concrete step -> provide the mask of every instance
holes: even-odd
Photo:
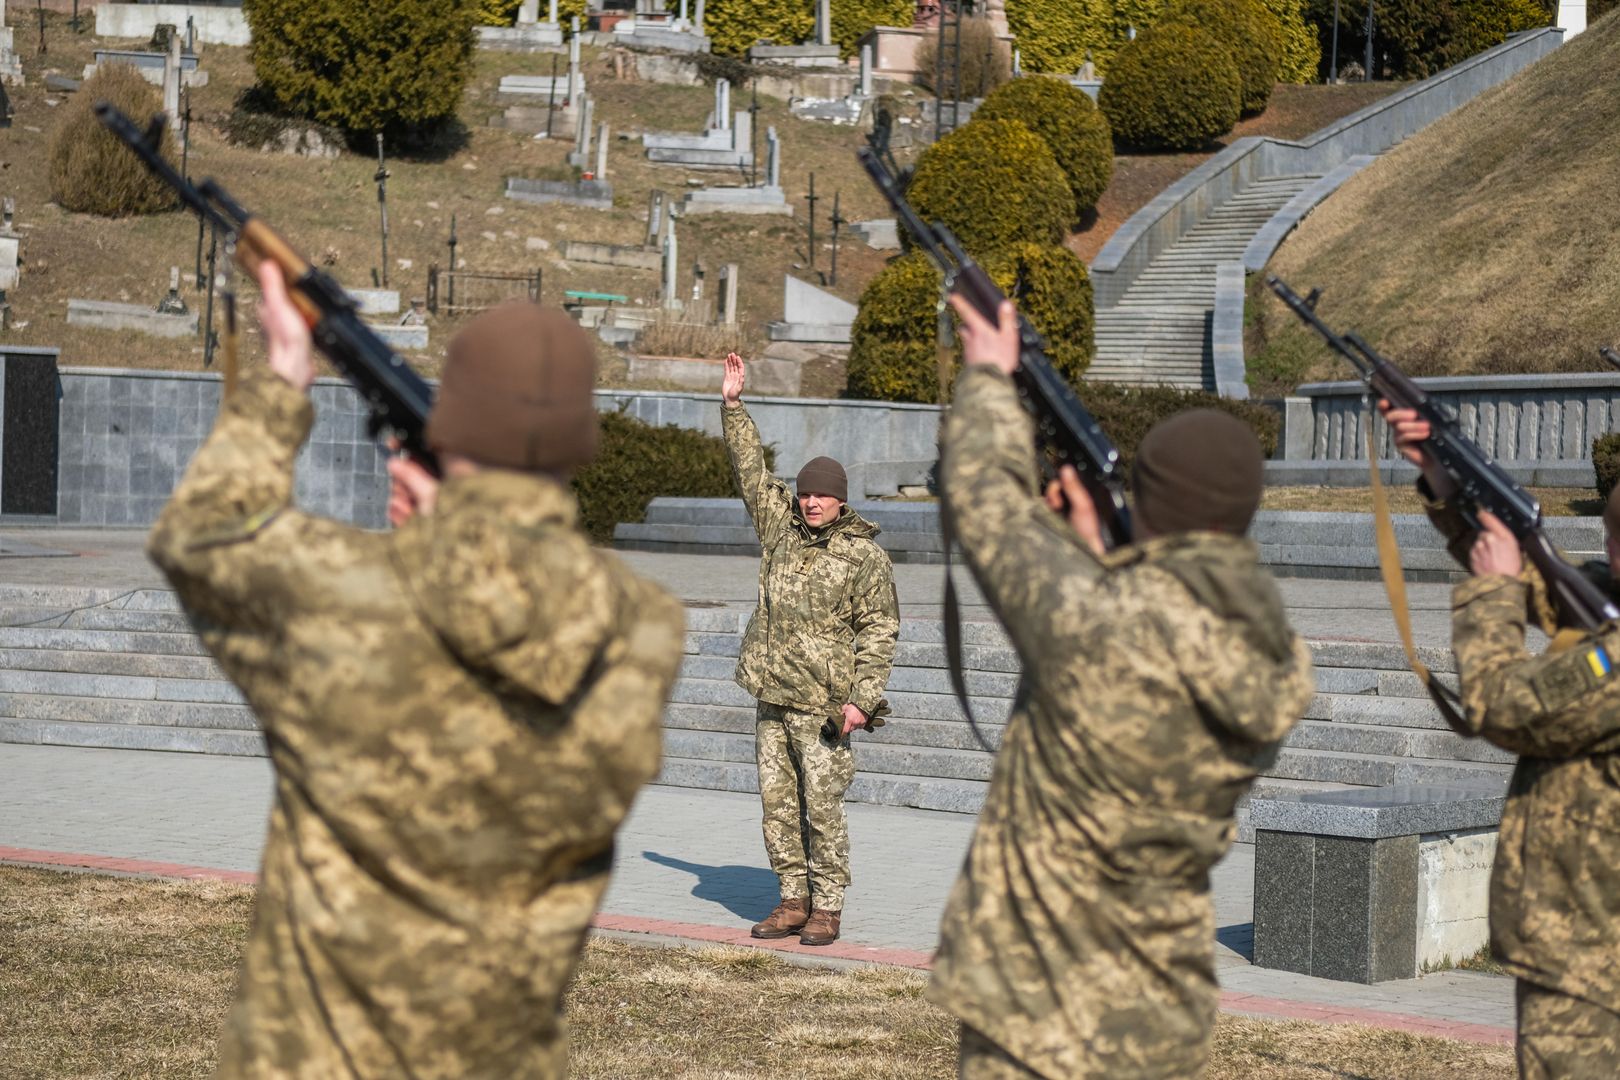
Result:
[[[1286,744],[1291,749],[1340,751],[1363,755],[1378,755],[1408,759],[1427,759],[1448,762],[1488,762],[1511,766],[1516,756],[1479,739],[1466,738],[1448,730],[1379,726],[1338,721],[1302,720],[1291,733]]]
[[[0,717],[0,743],[197,753],[236,756],[266,756],[263,737],[258,732],[90,723],[27,721]]]
[[[1505,787],[1512,770],[1512,765],[1481,762],[1457,762],[1330,750],[1285,748],[1265,774],[1273,778],[1337,782],[1357,786],[1384,786],[1394,784],[1443,784],[1459,782],[1499,782]]]
[[[91,651],[188,656],[206,656],[206,650],[195,634],[183,633],[96,630],[76,628],[0,627],[0,649],[43,649],[77,651]]]
[[[186,679],[223,679],[224,675],[211,658],[153,654],[41,649],[11,649],[0,649],[0,669],[19,671],[51,671],[101,675],[115,675]]]
[[[61,721],[113,727],[131,725],[160,728],[210,729],[256,731],[257,722],[250,708],[244,705],[87,697],[7,692],[0,694],[0,717],[18,721]]]
[[[243,700],[234,685],[224,679],[183,679],[101,674],[54,670],[0,670],[0,694],[53,695],[57,696],[227,704],[243,704]]]
[[[1305,714],[1306,719],[1386,727],[1450,730],[1429,698],[1401,697],[1384,697],[1372,695],[1317,693],[1308,705]]]

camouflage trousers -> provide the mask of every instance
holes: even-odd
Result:
[[[756,716],[756,758],[762,803],[765,847],[784,899],[811,897],[815,909],[842,911],[844,890],[850,882],[848,830],[843,798],[854,776],[854,756],[847,739],[831,742],[822,735],[828,715],[803,713],[759,701]]]
[[[962,1024],[959,1033],[959,1063],[958,1080],[1039,1080],[1039,1074],[1027,1069],[998,1045],[973,1028]]]
[[[1620,1014],[1588,1001],[1521,980],[1517,984],[1518,1039],[1517,1052],[1520,1076],[1525,1080],[1611,1080],[1620,1075]]]

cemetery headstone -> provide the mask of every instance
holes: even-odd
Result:
[[[682,203],[682,212],[686,214],[709,214],[718,213],[793,216],[794,209],[787,201],[780,185],[780,142],[774,126],[767,129],[767,159],[766,182],[763,186],[736,187],[732,186],[707,187],[687,193]],[[747,117],[748,113],[738,112],[738,120]]]
[[[666,224],[662,255],[663,259],[660,296],[661,306],[668,310],[679,310],[682,304],[678,294],[678,248],[673,215],[666,218]]]
[[[5,0],[0,0],[0,85],[23,85],[24,79],[20,59],[14,49],[14,31],[7,25],[5,15]],[[4,97],[4,92],[0,90],[0,97]]]
[[[607,176],[607,167],[608,145],[610,126],[604,121],[598,127],[596,135],[597,140],[594,175],[597,181],[605,180]]]
[[[722,324],[734,326],[737,322],[737,299],[739,279],[739,263],[729,263],[721,268],[719,279],[718,318]]]
[[[855,305],[835,295],[788,275],[784,275],[784,315],[782,320],[767,324],[767,335],[774,341],[818,342],[836,344],[847,344],[850,339],[850,330],[857,312]]]
[[[18,286],[20,275],[20,254],[21,236],[13,229],[14,207],[14,198],[7,196],[0,205],[0,237],[0,289],[9,292]]]
[[[156,310],[159,314],[182,315],[188,314],[188,309],[179,291],[180,281],[180,272],[178,266],[171,266],[170,282],[167,294],[157,305]]]

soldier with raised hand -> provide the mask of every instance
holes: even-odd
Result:
[[[1380,403],[1401,454],[1423,472],[1418,484],[1431,520],[1447,539],[1451,553],[1475,575],[1452,590],[1452,637],[1463,707],[1459,734],[1479,737],[1519,755],[1504,808],[1490,889],[1490,932],[1493,955],[1517,978],[1517,1053],[1521,1076],[1533,1080],[1607,1080],[1620,1075],[1620,677],[1620,632],[1612,625],[1578,639],[1571,647],[1533,656],[1525,648],[1526,625],[1533,622],[1550,635],[1561,630],[1541,576],[1523,557],[1518,541],[1498,518],[1481,511],[1478,532],[1462,518],[1451,478],[1423,448],[1431,427],[1413,411]],[[1607,561],[1586,564],[1582,571],[1611,595],[1620,596],[1620,490],[1615,489],[1603,510]]]
[[[595,453],[594,348],[566,314],[519,302],[480,315],[455,336],[425,435],[442,464],[443,484],[413,462],[393,461],[395,533],[373,533],[293,509],[293,462],[312,425],[310,336],[271,260],[259,269],[269,368],[234,393],[152,531],[147,551],[173,584],[206,645],[258,715],[275,772],[275,798],[263,857],[255,919],[220,1050],[219,1077],[555,1078],[566,1074],[567,1049],[559,1002],[609,878],[615,832],[637,791],[659,768],[661,710],[684,648],[679,605],[587,541],[566,477]]]
[[[946,909],[928,997],[961,1020],[960,1076],[969,1080],[1187,1077],[1201,1074],[1208,1055],[1218,999],[1209,872],[1234,840],[1236,804],[1269,763],[1315,691],[1308,649],[1287,624],[1280,594],[1244,535],[1259,502],[1262,467],[1260,445],[1245,425],[1224,413],[1195,409],[1156,424],[1137,449],[1132,478],[1136,542],[1105,554],[1095,507],[1071,466],[1043,493],[1038,489],[1035,431],[1011,380],[1020,358],[1016,311],[1006,302],[994,324],[957,297],[965,364],[942,435],[943,505],[977,580],[1019,654],[1023,672],[974,839]]]
[[[758,604],[746,629],[735,678],[757,700],[756,753],[766,851],[780,885],[781,903],[751,931],[754,937],[772,939],[798,934],[803,945],[828,945],[838,938],[845,891],[851,880],[844,796],[856,770],[849,734],[881,720],[888,707],[882,696],[893,662],[900,621],[890,558],[874,539],[880,530],[847,505],[847,479],[841,464],[828,457],[816,457],[798,472],[796,496],[767,469],[759,432],[740,399],[745,380],[745,362],[734,352],[726,357],[722,394],[723,429],[736,483],[762,547]]]

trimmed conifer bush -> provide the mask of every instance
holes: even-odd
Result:
[[[1113,139],[1106,119],[1087,94],[1065,81],[1051,78],[1027,77],[1011,81],[993,92],[974,113],[974,122],[999,119],[1020,121],[1046,141],[1074,193],[1076,219],[1094,207],[1113,174]]]
[[[653,497],[676,496],[721,498],[736,495],[724,441],[699,431],[670,425],[654,426],[620,411],[601,414],[600,440],[594,461],[574,476],[572,485],[579,503],[581,527],[598,543],[610,542],[615,524],[641,522]],[[774,468],[774,450],[765,447],[767,469]]]
[[[479,0],[396,0],[382,5],[348,0],[243,0],[243,11],[253,31],[249,52],[258,81],[282,111],[354,132],[394,131],[439,123],[454,115],[471,69],[475,28],[480,16]]]
[[[921,253],[912,253],[890,263],[873,281],[863,295],[851,335],[847,393],[850,397],[880,400],[934,402],[939,400],[937,321],[940,280],[936,270]],[[1083,261],[1061,245],[1015,244],[984,258],[984,267],[1000,288],[1017,301],[1021,309],[1047,341],[1047,352],[1055,367],[1071,382],[1080,377],[1094,357],[1092,290]],[[952,340],[952,371],[960,364],[960,348]]]
[[[1080,398],[1118,448],[1127,473],[1141,440],[1156,423],[1187,410],[1202,408],[1216,409],[1234,416],[1253,430],[1267,458],[1276,452],[1282,421],[1276,411],[1252,401],[1230,399],[1203,390],[1184,390],[1165,386],[1129,387],[1116,384],[1088,382],[1075,387]]]
[[[705,7],[704,32],[710,38],[713,51],[722,55],[743,56],[755,44],[796,45],[808,40],[814,33],[815,21],[813,0],[775,0],[769,3],[758,0],[708,0]]]
[[[522,0],[479,0],[479,22],[484,25],[509,27],[514,25]],[[558,0],[558,22],[566,39],[570,31],[570,17],[575,16],[579,17],[583,26],[587,11],[587,0]],[[549,12],[548,0],[541,0],[540,11],[543,20]]]
[[[1122,145],[1148,150],[1193,150],[1230,131],[1240,115],[1242,87],[1239,72],[1229,50],[1208,32],[1174,20],[1143,32],[1116,56],[1099,94],[1099,106],[1109,121],[1115,140]]]
[[[1006,0],[1006,13],[1009,29],[1016,37],[1021,54],[1021,65],[1026,72],[1061,74],[1073,74],[1082,65],[1089,49],[1099,69],[1103,69],[1117,46],[1113,39],[1113,4],[1108,0]]]
[[[130,65],[105,63],[70,99],[47,147],[51,199],[67,210],[112,217],[154,213],[174,208],[177,200],[169,188],[156,179],[133,152],[106,129],[94,115],[93,105],[106,100],[142,126],[162,108],[158,91]],[[173,129],[165,128],[162,149],[165,159],[176,160]]]
[[[1073,196],[1068,181],[1044,139],[1019,122],[1007,120],[974,120],[929,147],[919,160],[907,194],[924,221],[941,221],[952,229],[970,254],[977,258],[1019,242],[1059,244],[1073,215]]]
[[[1160,21],[1160,25],[1177,21],[1207,31],[1220,42],[1236,64],[1241,82],[1241,111],[1245,116],[1263,112],[1277,78],[1279,61],[1284,47],[1281,24],[1258,0],[1174,0]]]
[[[1595,484],[1597,493],[1601,499],[1607,500],[1620,479],[1620,431],[1599,436],[1592,441],[1592,459],[1595,475]]]
[[[847,366],[847,395],[853,398],[895,401],[937,402],[938,384],[936,369],[937,311],[940,283],[938,272],[921,252],[913,252],[889,263],[869,284],[862,296],[851,331],[851,346]]]
[[[1314,83],[1318,79],[1322,52],[1315,27],[1306,21],[1304,13],[1305,0],[1260,0],[1277,20],[1281,34],[1281,51],[1278,57],[1278,82],[1296,84]]]

